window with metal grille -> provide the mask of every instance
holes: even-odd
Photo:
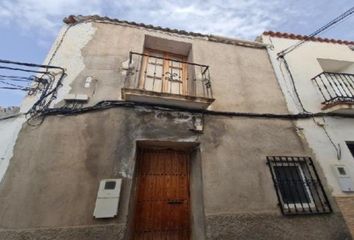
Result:
[[[329,202],[312,160],[310,157],[277,156],[267,156],[267,163],[270,169],[281,211],[284,215],[307,214],[320,214],[333,212]]]
[[[354,157],[354,142],[350,141],[346,141],[347,146],[349,149],[353,157]]]

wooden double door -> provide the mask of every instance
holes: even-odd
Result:
[[[187,82],[188,78],[187,71],[186,56],[178,55],[166,52],[150,49],[145,49],[142,64],[142,68],[139,85],[140,89],[157,92],[174,94],[183,95],[187,95]]]
[[[142,239],[171,240],[186,240],[190,239],[190,202],[189,179],[189,154],[182,151],[167,150],[141,149],[138,154],[137,183],[137,199],[135,208],[133,236],[134,240]]]

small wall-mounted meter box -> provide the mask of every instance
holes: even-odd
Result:
[[[334,171],[337,179],[342,191],[345,192],[354,192],[354,187],[353,182],[349,174],[348,170],[345,165],[341,165],[337,164],[335,165],[333,165]]]
[[[94,213],[94,217],[97,218],[112,218],[116,216],[118,211],[119,200],[121,187],[122,179],[104,179],[100,181],[100,183],[97,195],[96,203]]]

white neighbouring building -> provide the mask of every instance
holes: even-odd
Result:
[[[349,115],[354,114],[354,42],[314,37],[269,31],[262,34],[261,41],[269,45],[268,52],[280,86],[283,92],[290,112],[295,113],[333,113],[341,115]],[[296,121],[297,130],[299,135],[305,138],[312,149],[324,172],[332,193],[340,207],[350,229],[354,233],[354,118],[342,116],[321,116]],[[278,53],[303,41],[303,43],[288,53],[281,59]]]

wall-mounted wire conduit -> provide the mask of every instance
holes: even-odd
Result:
[[[65,75],[65,69],[58,66],[44,65],[6,60],[0,59],[0,89],[20,91],[25,91],[29,95],[37,96],[36,100],[30,109],[26,114],[30,118],[38,115],[50,106],[52,100],[56,98],[58,88],[62,85],[62,81]]]

